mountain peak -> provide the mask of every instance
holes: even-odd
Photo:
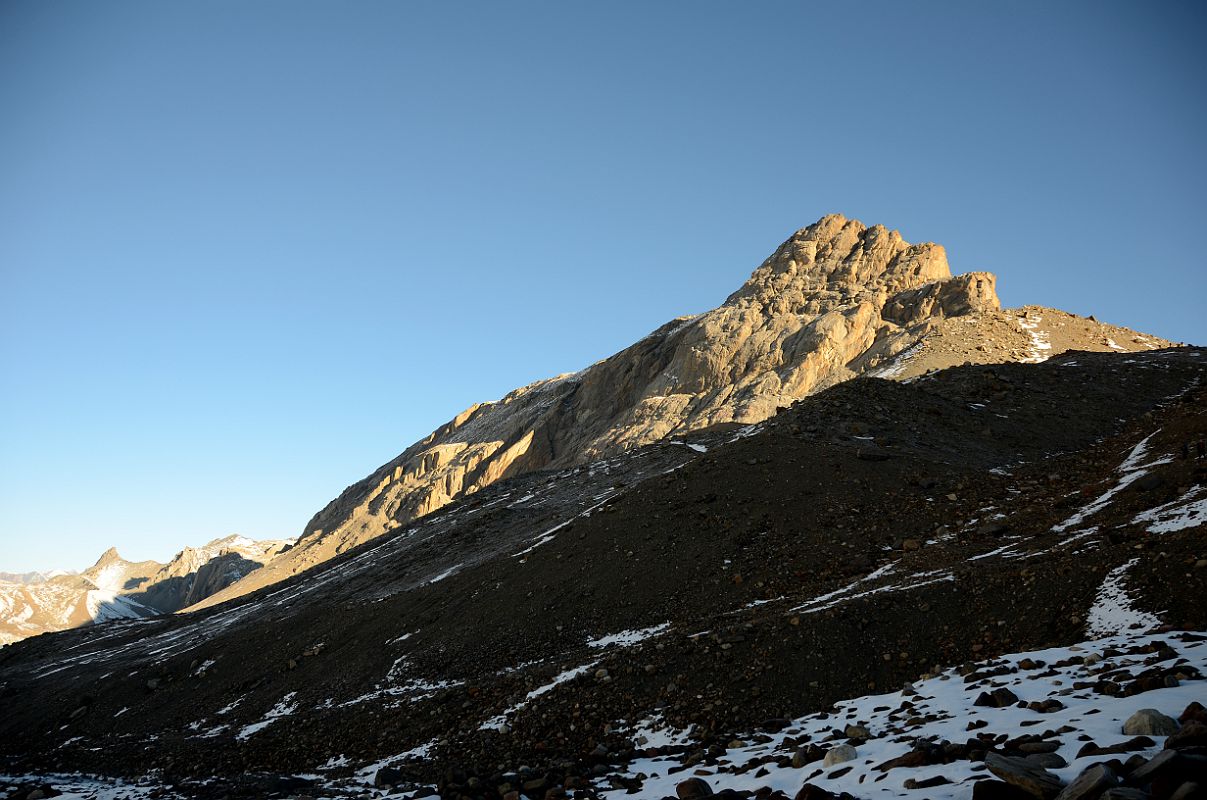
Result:
[[[535,470],[564,468],[608,457],[663,438],[718,425],[758,423],[807,395],[861,374],[878,374],[899,355],[933,333],[942,320],[1000,311],[994,275],[974,272],[953,277],[943,246],[934,243],[910,244],[895,230],[832,213],[793,233],[762,262],[739,289],[711,312],[667,322],[624,350],[562,380],[539,381],[508,394],[501,402],[473,406],[341,494],[309,522],[297,547],[205,603],[212,604],[288,576],[503,479]]]
[[[667,322],[622,351],[565,378],[539,381],[511,392],[498,402],[473,406],[343,492],[310,520],[298,545],[238,583],[203,601],[210,606],[294,574],[499,481],[539,470],[562,469],[609,458],[649,443],[721,425],[759,423],[804,397],[860,375],[895,378],[965,362],[1037,361],[1067,349],[1118,350],[1136,334],[1091,321],[1068,324],[1054,313],[1018,315],[1000,310],[995,275],[977,271],[953,276],[944,247],[935,243],[910,244],[898,231],[831,213],[795,232],[766,258],[735,293],[711,312]]]
[[[127,563],[115,546],[111,546],[100,556],[93,566],[93,570],[116,563]]]
[[[754,302],[771,307],[774,313],[799,313],[816,314],[848,304],[865,302],[881,308],[895,293],[951,279],[952,275],[944,248],[936,243],[909,244],[899,232],[880,225],[867,226],[859,221],[833,213],[796,232],[778,247],[754,272],[742,287],[727,299],[726,305]],[[996,294],[991,303],[997,305]]]

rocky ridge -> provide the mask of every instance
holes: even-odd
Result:
[[[1066,350],[1135,350],[1169,346],[1167,341],[1041,308],[1001,312],[993,274],[974,272],[953,277],[942,245],[906,243],[898,232],[832,214],[799,231],[777,248],[721,306],[704,314],[672,320],[627,349],[586,369],[519,388],[497,402],[474,405],[339,495],[309,522],[295,550],[200,604],[214,605],[303,571],[500,480],[531,472],[584,464],[669,437],[720,425],[758,423],[800,398],[862,374],[905,379],[933,369],[969,362],[1037,361]]]

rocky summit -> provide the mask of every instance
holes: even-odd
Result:
[[[1171,342],[1036,306],[1002,313],[993,275],[977,271],[953,277],[942,245],[906,243],[898,232],[832,214],[799,231],[777,248],[721,306],[704,314],[672,320],[628,348],[585,369],[517,389],[499,401],[472,406],[339,495],[309,522],[296,548],[201,604],[213,605],[288,577],[499,481],[527,473],[591,463],[672,436],[723,425],[758,423],[805,396],[862,374],[905,379],[932,369],[970,362],[1039,361],[1069,349],[1127,352],[1169,346]]]
[[[131,565],[112,552],[81,576],[96,585],[144,586],[139,599],[180,613],[112,620],[22,640],[0,650],[0,796],[105,798],[440,797],[476,800],[648,797],[825,800],[872,798],[1059,800],[1187,800],[1201,795],[1207,752],[1207,351],[1045,308],[999,309],[992,275],[951,276],[941,249],[834,216],[794,234],[716,311],[672,322],[614,357],[464,413],[319,511],[298,543],[223,589],[226,570],[204,577],[209,551],[181,553],[176,585],[159,565]]]

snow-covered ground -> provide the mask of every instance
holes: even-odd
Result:
[[[1154,708],[1175,718],[1190,702],[1207,697],[1207,684],[1200,680],[1184,680],[1178,685],[1122,698],[1095,693],[1092,688],[1075,689],[1075,682],[1094,682],[1102,675],[1122,668],[1138,672],[1155,666],[1207,672],[1207,636],[1132,632],[1117,634],[1071,646],[1005,656],[979,665],[985,677],[968,683],[955,669],[896,692],[841,701],[832,712],[798,718],[785,730],[757,738],[770,740],[731,748],[712,765],[674,771],[694,748],[679,754],[643,758],[628,765],[627,777],[645,776],[638,795],[627,795],[624,789],[608,791],[605,796],[674,797],[676,784],[690,777],[701,777],[717,789],[754,790],[767,786],[794,796],[806,781],[834,792],[849,792],[860,798],[917,797],[903,786],[907,780],[922,781],[940,776],[950,782],[926,789],[926,798],[968,798],[972,781],[989,776],[983,762],[959,760],[946,764],[878,770],[877,766],[910,752],[916,743],[965,742],[979,732],[1016,737],[1069,727],[1074,730],[1047,740],[1060,743],[1055,751],[1068,765],[1050,770],[1067,782],[1103,756],[1077,756],[1087,734],[1098,746],[1107,747],[1133,738],[1122,733],[1123,722],[1139,709]],[[873,738],[855,746],[855,759],[823,768],[820,760],[799,767],[781,766],[767,756],[789,758],[805,741],[829,749],[848,742],[843,730],[850,725],[863,725]],[[1046,713],[1012,705],[1002,708],[974,706],[980,693],[1001,687],[1007,688],[1023,702],[1057,700],[1065,707]],[[638,744],[649,748],[670,744],[683,745],[689,738],[654,719],[635,724]],[[1137,752],[1149,757],[1163,748],[1163,737],[1152,737],[1156,744]],[[1172,651],[1141,652],[1165,643]],[[970,722],[981,727],[969,731]]]

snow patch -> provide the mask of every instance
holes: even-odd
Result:
[[[1029,315],[1024,318],[1018,318],[1019,325],[1030,338],[1030,346],[1026,356],[1022,359],[1022,363],[1041,363],[1051,357],[1051,345],[1048,332],[1038,329],[1043,317]]]
[[[501,731],[506,724],[509,716],[524,707],[530,701],[553,690],[558,686],[574,679],[588,672],[598,664],[598,659],[583,665],[561,672],[548,683],[529,692],[523,700],[507,709],[501,714],[486,721],[479,726],[479,730],[492,730]]]
[[[1133,520],[1133,524],[1146,524],[1148,533],[1163,534],[1207,524],[1207,488],[1196,485],[1181,497],[1173,501],[1138,514]]]
[[[658,625],[636,630],[627,630],[612,634],[588,641],[588,647],[603,648],[614,646],[628,647],[650,638],[656,637],[668,630],[670,626],[669,621]]]
[[[294,713],[300,704],[291,702],[297,692],[291,692],[286,695],[271,709],[265,715],[261,721],[247,725],[236,734],[236,739],[242,741],[283,717]]]
[[[430,584],[434,584],[456,573],[463,564],[458,564],[444,571],[432,578],[427,582]]]
[[[1088,614],[1087,627],[1090,636],[1100,636],[1115,633],[1121,633],[1131,629],[1153,629],[1161,624],[1160,619],[1153,615],[1139,610],[1134,607],[1123,582],[1126,574],[1139,559],[1135,558],[1113,569],[1105,579]]]
[[[1140,462],[1145,458],[1148,452],[1148,444],[1158,431],[1154,431],[1134,446],[1127,456],[1117,469],[1121,476],[1113,486],[1093,501],[1079,510],[1067,519],[1053,527],[1053,532],[1062,532],[1078,525],[1107,506],[1119,492],[1144,475],[1153,467],[1170,462],[1170,458],[1162,458],[1142,466]]]

